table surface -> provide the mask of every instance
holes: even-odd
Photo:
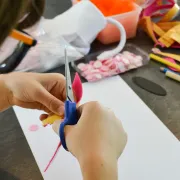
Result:
[[[151,61],[148,66],[143,67],[126,73],[121,76],[136,93],[149,107],[171,131],[179,140],[180,138],[180,97],[180,88],[179,83],[166,78],[163,73],[159,71],[160,64]],[[0,179],[5,180],[41,180],[42,178],[36,163],[26,140],[16,117],[13,110],[10,109],[0,114]],[[167,92],[167,96],[163,97],[157,96],[147,92],[145,90],[141,89],[135,85],[132,81],[133,76],[141,76],[151,80],[155,82],[165,88]],[[46,0],[47,4],[46,5],[45,17],[51,18],[65,11],[71,5],[70,1],[64,0]],[[128,41],[137,45],[145,51],[150,52],[153,45],[152,41],[143,33],[139,32],[136,38]],[[94,42],[92,46],[92,51],[96,51],[100,49],[107,48],[98,42]],[[54,70],[54,72],[59,72],[63,73],[63,68],[59,68]]]

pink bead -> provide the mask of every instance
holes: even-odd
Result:
[[[102,79],[102,75],[100,74],[95,74],[95,78],[98,79]]]
[[[129,71],[131,69],[135,69],[136,67],[136,65],[134,64],[130,64],[128,67]]]
[[[96,62],[94,61],[90,61],[89,64],[92,65]]]
[[[90,74],[86,76],[86,79],[89,81],[93,79],[93,75]]]
[[[130,52],[126,51],[125,52],[124,50],[123,55],[131,56],[132,57],[136,57],[136,55]]]
[[[100,61],[96,61],[93,65],[94,68],[98,69],[102,67],[102,63]]]
[[[143,61],[143,58],[140,56],[136,56],[136,59],[138,59],[142,61]]]
[[[116,69],[117,68],[115,63],[111,64],[112,65],[108,68],[112,69]]]
[[[121,61],[121,57],[120,56],[116,56],[114,59],[114,61],[118,61],[116,62]]]
[[[106,59],[104,60],[97,60],[99,61],[103,64],[104,63],[107,61]]]
[[[92,65],[88,65],[90,64],[86,65],[86,68],[85,66],[84,71],[89,71],[93,69]]]
[[[118,65],[118,67],[121,73],[125,72],[127,69],[125,67],[123,62],[119,62]]]
[[[122,61],[125,65],[125,66],[129,66],[130,65],[130,61],[125,57],[124,58],[123,56]]]
[[[28,130],[33,132],[38,130],[39,128],[39,126],[37,125],[32,125],[28,128],[30,129]]]
[[[137,58],[137,60],[135,57],[135,62],[134,62],[136,66],[137,67],[141,67],[143,64],[141,59]]]
[[[89,72],[91,72],[91,74],[100,73],[100,70],[98,69],[93,69]]]
[[[116,70],[112,70],[111,72],[110,70],[110,75],[112,76],[117,74]]]
[[[103,72],[106,72],[110,69],[106,66],[103,66],[99,69]]]
[[[84,76],[90,75],[88,74],[91,74],[91,71],[89,70],[85,71],[83,73]]]
[[[104,65],[108,65],[112,63],[112,59],[110,59],[108,60],[103,63]]]
[[[105,77],[109,77],[110,75],[110,73],[108,72],[104,72],[101,74]]]
[[[77,68],[78,66],[78,70],[79,68],[82,72],[86,66],[84,63],[79,63],[81,64],[78,64]]]

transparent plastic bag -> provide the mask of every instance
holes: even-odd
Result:
[[[68,45],[68,57],[70,62],[78,59],[81,58],[88,53],[90,49],[90,45],[80,43],[82,44],[81,49],[80,47],[72,46],[70,40],[69,42],[61,35],[58,36],[58,32],[57,31],[57,36],[53,37],[52,38],[53,30],[50,33],[47,28],[48,24],[50,27],[52,22],[53,21],[42,18],[39,24],[34,27],[25,31],[30,34],[33,38],[37,40],[37,44],[28,51],[28,52],[20,64],[15,70],[16,71],[26,71],[43,72],[47,71],[64,64],[64,47]]]
[[[85,79],[90,82],[93,82],[98,81],[105,78],[119,74],[124,73],[133,69],[134,69],[147,65],[149,61],[149,57],[147,53],[138,47],[134,45],[130,44],[126,44],[120,55],[116,55],[120,57],[115,57],[101,61],[95,59],[101,51],[100,51],[96,53],[91,53],[78,61],[72,62],[72,67]],[[122,55],[124,53],[129,53],[131,57],[130,58],[130,59],[126,56],[123,63],[122,59],[119,61],[112,59],[115,58],[124,58]],[[135,63],[136,59],[136,58],[140,61]]]

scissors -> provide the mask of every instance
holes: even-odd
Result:
[[[65,68],[66,86],[66,94],[65,109],[65,113],[64,120],[61,124],[59,130],[60,137],[62,145],[64,148],[64,149],[68,151],[65,138],[64,129],[66,125],[73,125],[77,124],[78,120],[76,105],[76,103],[74,101],[73,91],[72,88],[72,84],[70,71],[68,58],[67,55],[67,48],[65,47]]]

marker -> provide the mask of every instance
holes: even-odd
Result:
[[[160,57],[154,54],[150,54],[150,58],[156,61],[171,67],[177,69],[179,72],[180,70],[180,66],[177,64],[175,64],[166,60],[166,59]]]
[[[166,74],[166,76],[176,81],[180,82],[180,75],[177,74],[170,71],[167,71]]]
[[[160,71],[164,73],[166,73],[168,71],[172,72],[176,74],[180,75],[180,73],[176,72],[175,72],[172,70],[168,68],[160,67]]]

